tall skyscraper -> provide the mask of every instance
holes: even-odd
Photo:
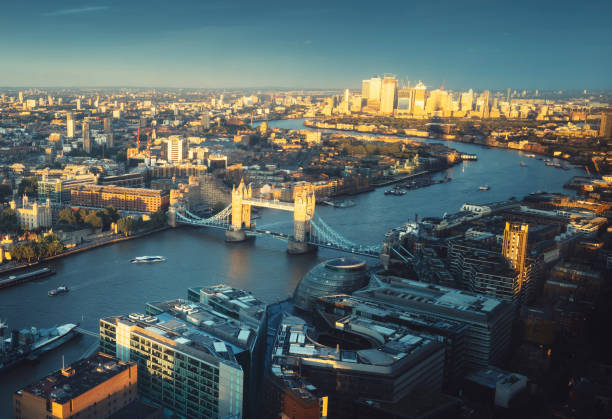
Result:
[[[470,112],[473,108],[474,97],[473,90],[471,89],[467,92],[463,92],[461,95],[461,111],[466,112]]]
[[[396,79],[392,77],[385,77],[382,82],[381,97],[381,103],[380,112],[388,115],[392,114],[397,107],[397,89],[398,83]]]
[[[512,267],[522,275],[524,271],[527,247],[528,231],[528,224],[506,222],[503,238],[502,255],[508,260]]]
[[[77,98],[76,103],[76,108],[77,110],[81,110],[81,99],[79,98]]]
[[[173,136],[168,139],[167,146],[167,158],[168,162],[175,163],[180,163],[183,159],[185,154],[184,145],[184,140],[177,136]]]
[[[362,83],[362,98],[367,100],[369,97],[370,80],[363,80]]]
[[[104,120],[104,129],[105,133],[113,132],[112,131],[112,119],[109,117],[105,117]]]
[[[369,82],[369,92],[368,99],[380,102],[382,86],[382,79],[378,77],[374,77],[376,78],[371,78]]]
[[[67,113],[66,121],[67,129],[67,137],[69,138],[73,138],[74,136],[75,122],[73,118],[72,112],[68,112],[70,113]]]
[[[398,90],[398,107],[397,105],[398,110],[410,111],[411,109],[412,93],[412,89],[408,88],[403,88]]]
[[[440,89],[432,90],[427,100],[425,109],[428,114],[432,114],[438,111],[443,111],[446,109],[447,105],[448,92]]]
[[[87,154],[91,153],[92,149],[91,135],[90,130],[90,125],[88,120],[84,120],[82,124],[83,151],[84,150]]]
[[[203,130],[206,130],[210,128],[210,117],[207,111],[201,116],[201,125]]]
[[[19,97],[19,103],[23,103],[23,92],[20,91],[18,95]]]
[[[425,103],[427,88],[420,80],[413,90],[411,111],[414,113],[424,112],[425,108]]]
[[[601,116],[601,120],[600,127],[599,136],[603,138],[612,138],[612,113],[608,113],[604,112]]]
[[[108,148],[113,148],[114,146],[114,135],[112,129],[112,119],[109,117],[105,117],[104,120],[104,130],[106,135],[107,141],[106,139],[106,144]]]

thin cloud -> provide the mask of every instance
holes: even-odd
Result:
[[[92,6],[88,7],[58,10],[50,12],[44,13],[43,12],[43,16],[61,16],[79,14],[89,13],[107,10],[110,8],[107,6]]]

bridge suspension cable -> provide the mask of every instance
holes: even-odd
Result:
[[[230,219],[232,206],[230,205],[218,213],[210,217],[206,218],[202,218],[192,213],[184,207],[182,211],[176,210],[176,215],[181,221],[185,223],[194,225],[211,226],[218,226],[225,227],[230,224]]]
[[[311,240],[314,244],[326,246],[354,252],[354,253],[371,254],[376,254],[380,253],[380,245],[364,245],[358,244],[348,239],[329,226],[322,218],[315,215],[311,220],[311,225],[312,229],[311,234]]]

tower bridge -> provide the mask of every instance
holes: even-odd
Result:
[[[232,204],[210,218],[202,218],[192,213],[181,205],[172,206],[169,211],[169,223],[174,226],[178,223],[197,226],[217,228],[225,230],[226,242],[239,242],[247,240],[251,236],[267,236],[287,242],[287,252],[294,254],[300,254],[312,251],[318,247],[323,247],[355,254],[372,257],[378,257],[380,253],[380,245],[364,245],[358,244],[346,238],[334,230],[320,217],[315,214],[316,199],[313,188],[305,188],[296,194],[293,203],[262,199],[253,197],[251,187],[242,182],[232,190]],[[251,218],[251,207],[259,207],[292,212],[294,220],[294,230],[292,236],[267,230],[257,230]]]

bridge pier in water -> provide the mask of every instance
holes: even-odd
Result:
[[[314,215],[316,201],[314,191],[310,188],[304,188],[296,193],[293,204],[285,202],[257,199],[253,199],[251,186],[246,186],[242,179],[240,184],[232,189],[232,209],[231,225],[225,234],[225,241],[230,242],[239,242],[247,240],[249,231],[253,226],[251,222],[251,206],[256,206],[294,212],[294,234],[288,241],[287,252],[291,254],[299,254],[308,253],[316,250],[316,246],[309,244],[311,232],[311,220]]]
[[[178,223],[196,226],[219,228],[224,230],[226,242],[241,242],[252,238],[257,235],[265,235],[277,239],[287,241],[287,252],[291,254],[300,254],[312,252],[319,247],[323,247],[365,256],[381,258],[382,264],[389,263],[386,259],[390,254],[388,247],[381,256],[381,245],[363,245],[353,242],[337,232],[326,223],[322,218],[315,216],[315,195],[311,185],[296,190],[293,203],[252,197],[252,190],[241,181],[239,185],[234,187],[232,193],[232,204],[216,214],[205,219],[189,211],[184,204],[177,203],[168,209],[168,224],[175,227]],[[255,229],[255,224],[251,222],[251,206],[261,207],[292,212],[294,221],[293,234],[289,235],[284,233],[259,230]]]

